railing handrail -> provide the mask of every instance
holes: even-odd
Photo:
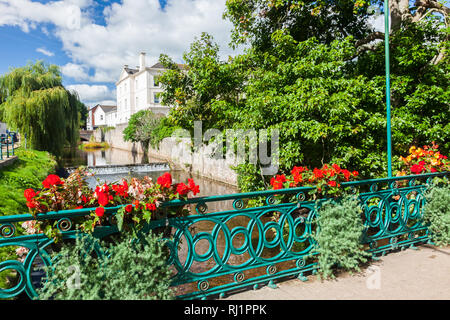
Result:
[[[274,195],[299,193],[315,189],[315,187],[298,187],[296,188],[290,188],[275,190],[269,190],[230,194],[217,196],[198,197],[185,200],[174,200],[163,203],[165,207],[185,205],[189,204],[213,202],[231,200],[236,200],[248,198],[262,197],[266,197]],[[38,220],[45,220],[49,219],[54,220],[62,218],[82,216],[89,215],[96,207],[91,207],[89,208],[55,211],[37,214],[36,217],[30,214],[9,215],[0,217],[0,224],[25,221]],[[346,182],[342,183],[342,187],[349,187],[365,185],[369,185],[377,183],[382,183],[406,180],[423,179],[432,178],[449,175],[449,171],[441,172],[387,178],[371,179],[359,181]],[[111,207],[105,207],[106,213],[115,212],[128,204]]]

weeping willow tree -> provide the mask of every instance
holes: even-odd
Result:
[[[65,145],[74,146],[78,140],[79,118],[78,112],[79,98],[76,93],[66,90],[62,84],[62,78],[58,65],[47,65],[40,61],[33,64],[29,64],[24,67],[14,69],[0,77],[0,114],[11,129],[17,130],[23,135],[27,134],[27,142],[33,149],[49,151],[56,156],[60,156]]]

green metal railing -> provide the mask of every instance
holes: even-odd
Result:
[[[222,295],[229,291],[266,285],[273,286],[276,279],[295,276],[304,281],[308,274],[317,272],[317,245],[311,235],[316,229],[315,220],[317,210],[326,198],[315,200],[307,193],[314,188],[303,187],[297,188],[194,198],[184,201],[177,200],[166,203],[162,206],[190,205],[198,213],[185,217],[168,218],[150,222],[145,231],[171,227],[171,236],[166,243],[171,252],[168,261],[174,272],[172,282],[180,299],[198,299],[213,295]],[[423,221],[424,192],[435,177],[447,177],[449,172],[417,175],[342,183],[342,187],[359,197],[364,213],[364,224],[366,228],[363,242],[376,260],[376,255],[383,255],[393,250],[412,247],[416,244],[430,242],[430,233]],[[10,298],[24,292],[30,297],[36,297],[36,289],[31,276],[37,261],[47,266],[52,264],[50,253],[53,241],[42,234],[22,235],[18,232],[18,224],[32,220],[56,220],[64,239],[74,239],[79,235],[74,227],[74,220],[89,213],[92,208],[39,214],[36,218],[29,214],[0,217],[0,247],[26,247],[29,251],[23,262],[16,260],[1,261],[0,272],[10,269],[15,270],[20,276],[19,282],[12,289],[0,289],[0,298]],[[112,221],[110,226],[96,227],[92,237],[102,239],[119,231]],[[245,207],[248,199],[264,199],[264,205],[257,207]],[[279,194],[291,195],[293,201],[285,203],[274,201]],[[226,202],[229,209],[212,212],[207,207],[223,206]],[[106,214],[112,217],[119,207],[106,209]]]
[[[7,131],[7,133],[5,134],[1,134],[0,137],[0,160],[4,160],[3,149],[5,146],[6,148],[6,158],[10,158],[10,156],[14,156],[15,154],[15,149],[16,133],[14,132]]]

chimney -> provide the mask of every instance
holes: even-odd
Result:
[[[140,66],[139,71],[141,71],[145,70],[146,66],[145,57],[146,59],[146,54],[145,52],[141,52],[140,55]]]

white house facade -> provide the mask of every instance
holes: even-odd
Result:
[[[135,113],[141,110],[148,109],[155,113],[159,113],[167,115],[171,106],[165,106],[161,104],[160,95],[163,91],[158,80],[159,76],[165,71],[164,67],[159,63],[150,67],[146,67],[146,57],[145,53],[140,53],[140,66],[136,70],[125,65],[120,76],[119,80],[116,84],[117,102],[117,117],[114,125],[118,124],[127,123],[131,116]]]

